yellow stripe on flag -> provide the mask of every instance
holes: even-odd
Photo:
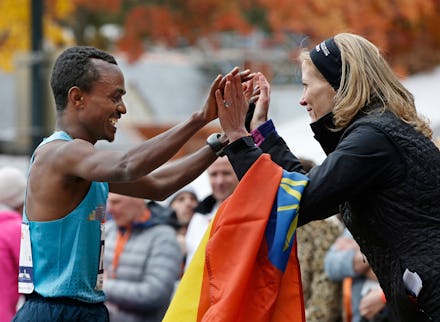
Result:
[[[199,306],[203,277],[206,246],[209,239],[210,233],[212,227],[213,219],[209,225],[187,269],[180,282],[175,294],[162,322],[175,322],[179,321],[192,322],[197,322],[197,315]]]

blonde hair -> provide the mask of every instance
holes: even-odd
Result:
[[[335,95],[335,105],[333,109],[334,121],[337,128],[342,128],[348,125],[355,115],[365,106],[373,100],[378,100],[382,102],[385,110],[389,110],[404,122],[409,124],[428,138],[432,138],[432,130],[426,120],[418,115],[415,107],[413,95],[403,86],[386,61],[381,54],[378,48],[368,40],[358,35],[346,33],[340,33],[333,37],[341,52],[342,70],[341,81],[340,86]],[[316,70],[308,52],[303,52],[300,57],[301,60],[313,65]]]
[[[433,141],[436,146],[440,149],[440,136],[439,136],[435,138],[434,137]]]

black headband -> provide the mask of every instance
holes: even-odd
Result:
[[[341,55],[340,51],[333,38],[329,38],[317,45],[314,49],[310,51],[310,56],[312,61],[316,67],[319,71],[335,90],[338,90],[341,80],[342,68]]]

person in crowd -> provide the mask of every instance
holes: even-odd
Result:
[[[172,217],[175,221],[177,225],[176,230],[176,235],[180,245],[183,256],[182,267],[181,272],[183,275],[183,271],[186,260],[186,256],[187,252],[186,249],[185,238],[190,220],[191,220],[195,212],[195,209],[198,203],[198,197],[195,191],[192,187],[188,185],[175,193],[169,197],[168,204],[169,207],[174,210]]]
[[[106,305],[109,309],[111,321],[119,322],[157,322],[161,321],[168,306],[175,282],[179,277],[182,255],[176,237],[174,229],[163,221],[163,214],[157,213],[161,208],[155,207],[150,209],[147,203],[142,199],[110,193],[107,202],[107,210],[112,216],[113,220],[107,221],[105,230],[106,244],[104,259],[104,268],[105,272],[104,291],[107,297]]]
[[[238,180],[230,163],[226,157],[220,157],[213,164],[209,166],[207,170],[208,178],[212,193],[209,195],[199,203],[195,210],[196,212],[193,216],[189,224],[185,239],[187,254],[185,268],[189,265],[194,254],[198,247],[203,236],[221,203],[228,197],[231,195],[238,184]]]
[[[299,105],[304,106],[311,118],[314,135],[327,155],[322,164],[316,166],[307,174],[310,180],[301,198],[299,210],[299,225],[330,216],[341,210],[343,221],[352,234],[375,273],[385,294],[392,321],[440,321],[440,271],[437,267],[440,260],[440,153],[432,140],[432,130],[426,120],[417,114],[413,96],[400,82],[376,46],[362,36],[342,32],[320,43],[310,51],[304,51],[300,56],[303,90]],[[252,137],[244,127],[248,106],[239,77],[227,76],[225,90],[216,92],[220,123],[230,143],[224,150],[240,180],[263,152],[270,153],[273,160],[289,171],[304,172],[300,162],[277,133],[273,124],[267,117],[267,109],[255,109],[251,125]],[[263,74],[256,75],[260,90],[258,101],[269,102],[269,85]]]
[[[196,192],[193,187],[189,186],[184,187],[169,197],[168,206],[174,210],[177,221],[182,228],[187,228],[188,225],[194,213],[194,211],[198,203],[198,197]]]
[[[324,256],[333,243],[342,232],[342,225],[335,215],[326,219],[314,221],[306,225],[299,227],[296,232],[297,240],[297,252],[300,265],[302,286],[305,309],[306,321],[311,322],[336,322],[340,320],[341,316],[341,283],[330,279],[324,270]],[[300,160],[304,170],[307,173],[316,165],[314,161],[301,157]]]
[[[353,238],[349,231],[345,228],[343,233],[333,244],[325,255],[324,265],[326,274],[333,280],[338,281],[343,281],[344,285],[343,295],[343,303],[344,321],[349,322],[361,322],[363,318],[367,321],[373,318],[381,316],[382,320],[376,321],[384,321],[385,315],[387,314],[385,297],[374,273],[365,257],[360,250],[359,246]]]
[[[123,98],[126,92],[123,74],[113,56],[94,47],[76,46],[64,50],[55,61],[50,81],[56,107],[56,120],[55,131],[38,146],[32,155],[23,218],[23,237],[20,250],[24,259],[20,267],[19,291],[27,294],[27,300],[15,316],[14,321],[54,321],[62,319],[90,321],[106,321],[108,317],[103,289],[103,232],[108,191],[142,199],[163,200],[167,197],[199,176],[218,156],[211,145],[204,146],[191,155],[163,166],[183,145],[196,132],[218,116],[214,92],[225,84],[220,74],[213,82],[207,99],[202,109],[193,113],[189,118],[166,131],[125,152],[94,149],[98,140],[114,141],[118,121],[127,111]],[[240,73],[244,81],[251,72]],[[33,275],[25,274],[31,267]],[[233,69],[232,74],[238,73],[238,69]]]
[[[18,292],[18,287],[17,282],[18,276],[19,254],[22,214],[21,216],[24,201],[26,185],[26,178],[23,172],[17,168],[10,166],[0,167],[0,263],[0,299],[0,321],[10,321],[15,314],[20,296]]]
[[[186,186],[175,193],[169,197],[168,203],[168,207],[174,210],[173,216],[178,224],[177,236],[181,244],[183,254],[186,254],[185,243],[184,244],[185,237],[189,223],[195,213],[195,209],[198,204],[198,197],[194,189],[190,186]]]

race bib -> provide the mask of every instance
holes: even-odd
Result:
[[[30,237],[29,224],[25,223],[21,223],[21,238],[20,245],[19,266],[18,283],[18,287],[19,293],[25,294],[29,294],[33,292],[34,288],[33,279],[33,269],[32,254]]]
[[[101,291],[103,290],[104,272],[103,262],[104,254],[104,244],[105,238],[104,234],[105,230],[105,224],[102,222],[100,225],[101,238],[100,241],[100,251],[99,262],[97,278],[96,283],[95,290]]]

